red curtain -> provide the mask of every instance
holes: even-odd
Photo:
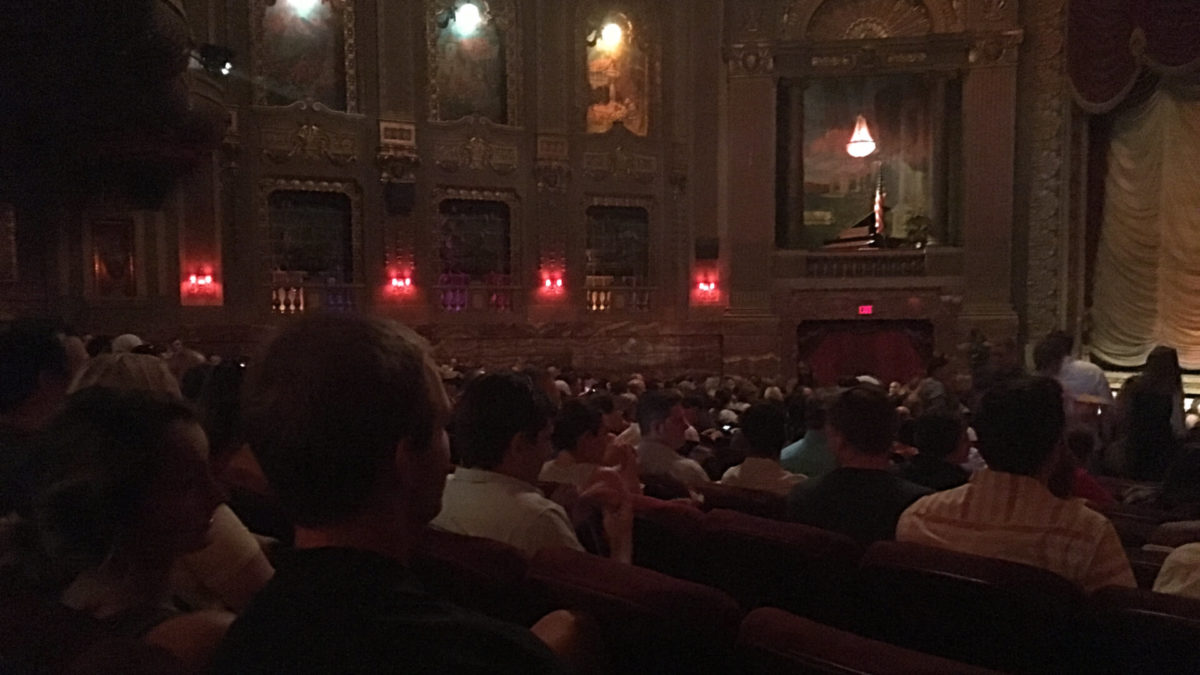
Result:
[[[1143,68],[1161,72],[1200,68],[1200,0],[1070,0],[1068,10],[1068,39],[1067,68],[1074,91],[1081,106],[1092,113],[1107,112],[1120,103],[1134,85]]]

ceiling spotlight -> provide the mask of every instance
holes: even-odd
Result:
[[[483,22],[483,16],[478,6],[470,1],[461,5],[455,10],[454,17],[454,29],[461,37],[467,37],[474,34]]]

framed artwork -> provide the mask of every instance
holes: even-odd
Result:
[[[135,274],[137,252],[135,223],[131,220],[119,219],[105,219],[92,222],[90,230],[92,268],[94,277],[96,295],[103,297],[136,297],[138,293],[137,278]]]
[[[354,60],[354,13],[353,0],[257,0],[253,5],[255,14],[252,19],[255,30],[255,102],[260,105],[285,106],[298,102],[311,101],[333,110],[355,112],[357,108]]]

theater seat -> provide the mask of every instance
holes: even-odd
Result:
[[[786,509],[786,497],[768,492],[715,483],[697,486],[696,490],[704,497],[703,509],[707,511],[715,509],[725,509],[778,520],[784,520]]]
[[[861,562],[861,582],[865,600],[856,632],[913,649],[1000,670],[1053,670],[1056,661],[1073,653],[1076,637],[1073,625],[1082,602],[1082,593],[1073,583],[1046,570],[1016,563],[903,542],[878,542],[869,546]]]
[[[1094,593],[1085,604],[1085,631],[1091,638],[1085,653],[1090,660],[1080,664],[1075,670],[1108,673],[1200,673],[1200,600],[1158,593],[1142,589],[1106,588]]]
[[[869,674],[884,675],[939,674],[972,675],[995,672],[989,670],[883,643],[817,623],[774,608],[762,608],[751,611],[740,627],[737,648],[737,657],[747,675],[804,674]]]
[[[634,539],[633,562],[637,565],[679,578],[695,580],[700,576],[698,566],[703,536],[703,522],[705,515],[699,508],[679,501],[667,501],[645,496],[638,496],[635,500]]]
[[[581,552],[556,548],[539,551],[530,563],[529,579],[544,588],[556,608],[581,610],[598,622],[616,672],[658,673],[730,672],[732,666],[732,651],[742,613],[734,600],[719,590],[674,578],[649,570]]]
[[[708,513],[703,522],[703,551],[699,559],[703,569],[699,581],[728,591],[747,609],[762,606],[781,607],[805,616],[837,625],[856,610],[854,586],[858,563],[864,548],[849,537],[802,524],[781,522],[734,511],[718,509]]]
[[[1175,521],[1162,523],[1153,530],[1149,537],[1148,544],[1171,547],[1178,547],[1189,543],[1200,542],[1200,520],[1190,520],[1186,521]]]
[[[550,610],[545,598],[525,582],[529,562],[518,549],[497,541],[427,528],[414,553],[412,569],[427,590],[435,596],[494,617],[529,626]]]

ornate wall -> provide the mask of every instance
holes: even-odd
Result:
[[[929,320],[939,350],[953,353],[973,328],[994,336],[1017,332],[1019,315],[1034,333],[1063,320],[1069,109],[1062,87],[1062,0],[1019,3],[1014,0],[711,0],[700,4],[658,0],[477,0],[485,22],[468,32],[456,12],[465,0],[321,0],[319,19],[288,15],[290,0],[259,0],[236,6],[216,0],[185,1],[195,41],[226,44],[236,52],[232,77],[215,79],[193,70],[231,115],[224,142],[158,211],[134,212],[121,203],[55,216],[57,275],[46,288],[52,307],[93,331],[139,330],[159,339],[178,333],[214,348],[249,348],[265,328],[318,308],[371,310],[396,317],[422,329],[444,356],[493,363],[519,358],[570,361],[586,367],[688,369],[790,374],[796,357],[796,328],[802,321],[851,319],[864,304],[874,307],[874,319]],[[917,72],[961,83],[961,208],[950,216],[961,235],[955,246],[885,251],[795,251],[776,248],[776,104],[781,81]],[[306,233],[279,234],[270,221],[271,193],[281,190],[345,195],[351,270],[336,276],[310,265],[279,268],[280,252]],[[447,231],[445,200],[488,203],[507,229],[507,256],[491,274],[465,279],[443,267],[447,246],[466,246]],[[588,209],[639,209],[647,215],[648,272],[635,278],[589,273]],[[96,298],[89,227],[116,214],[134,223],[135,288],[128,298]],[[603,27],[621,25],[615,48]]]

